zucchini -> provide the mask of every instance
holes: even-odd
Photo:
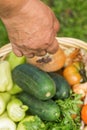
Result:
[[[47,100],[51,98],[55,95],[56,91],[56,87],[54,82],[52,78],[45,72],[30,64],[25,63],[25,64],[18,65],[18,66],[14,68],[12,72],[12,76],[14,83],[15,83],[25,91],[30,94],[31,94],[37,98],[43,100]]]
[[[42,120],[49,121],[57,121],[59,119],[60,115],[60,110],[58,105],[51,99],[44,101],[40,100],[29,94],[25,92],[22,92],[18,94],[17,97],[18,98],[26,105],[29,107],[29,111],[31,114],[39,116]]]
[[[55,99],[65,99],[69,97],[70,95],[70,93],[71,89],[69,84],[64,77],[56,73],[49,73],[49,74],[54,81],[56,85],[56,93],[54,97],[52,98]]]

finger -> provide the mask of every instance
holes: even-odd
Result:
[[[42,50],[36,50],[38,51],[33,51],[29,53],[24,53],[24,55],[28,58],[33,58],[35,56],[44,56],[47,52],[44,50],[40,51]]]
[[[35,56],[35,52],[34,52],[30,50],[26,50],[28,51],[23,51],[23,55],[28,58],[33,58]]]
[[[57,52],[55,51],[57,51],[59,46],[57,40],[55,39],[53,43],[47,48],[47,52],[53,54]]]
[[[13,51],[15,54],[16,55],[19,57],[23,56],[23,54],[15,44],[12,44],[12,47]]]
[[[47,51],[46,53],[46,50],[39,51],[38,49],[38,52],[34,55],[38,56],[42,56],[46,55]]]
[[[23,55],[28,58],[32,58],[36,55],[33,53],[29,53],[31,54],[25,54]]]

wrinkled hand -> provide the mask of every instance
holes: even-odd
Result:
[[[59,29],[59,24],[55,16],[48,6],[45,5],[45,4],[38,0],[29,0],[29,2],[25,5],[23,7],[19,12],[15,12],[15,15],[9,18],[3,18],[3,19],[5,26],[6,26],[10,41],[12,44],[13,50],[16,55],[19,56],[25,55],[27,57],[32,57],[35,55],[40,56],[44,55],[48,52],[49,53],[54,53],[56,52],[58,48],[58,44],[55,38],[56,34]]]

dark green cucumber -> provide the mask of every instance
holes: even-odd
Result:
[[[25,91],[30,94],[31,94],[39,99],[44,100],[50,99],[51,98],[55,95],[56,91],[56,88],[55,83],[51,77],[45,72],[30,64],[29,64],[25,63],[27,64],[22,64],[16,67],[15,66],[15,70],[14,68],[12,72],[13,81],[20,87]]]
[[[57,99],[65,99],[69,97],[70,95],[70,90],[71,90],[70,86],[63,76],[60,75],[56,73],[49,73],[49,74],[54,81],[56,85],[56,93],[54,97],[52,98]]]
[[[38,115],[42,120],[49,121],[57,121],[59,119],[60,115],[60,110],[58,106],[54,101],[50,99],[50,100],[43,101],[36,98],[25,92],[22,92],[18,94],[17,98],[19,98],[25,105],[29,106],[29,112],[34,115]]]

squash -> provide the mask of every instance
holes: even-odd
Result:
[[[54,97],[52,98],[55,99],[65,99],[69,97],[70,95],[71,88],[69,84],[64,77],[56,73],[51,73],[53,72],[49,73],[49,74],[54,81],[56,85],[56,93]]]
[[[52,99],[45,101],[40,100],[29,94],[25,92],[22,92],[18,94],[17,97],[18,98],[26,105],[29,107],[29,111],[28,112],[34,115],[35,115],[39,116],[42,120],[49,121],[57,121],[59,119],[60,115],[60,110],[59,106],[54,102],[56,101],[50,100]]]
[[[56,87],[54,82],[50,76],[45,72],[34,66],[30,64],[25,63],[25,64],[18,65],[18,66],[13,69],[12,74],[13,79],[14,83],[15,83],[21,88],[28,93],[31,94],[36,97],[42,100],[46,100],[51,98],[55,95],[56,91]]]
[[[54,54],[46,54],[46,55],[42,57],[36,56],[32,58],[28,58],[27,61],[27,62],[36,66],[42,70],[46,71],[47,72],[51,72],[56,71],[60,69],[64,66],[66,58],[66,56],[64,52],[60,47],[57,52]]]

